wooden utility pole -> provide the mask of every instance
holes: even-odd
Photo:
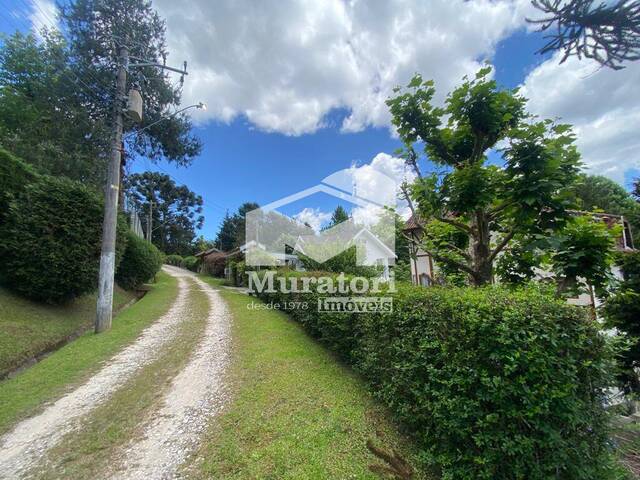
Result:
[[[122,138],[123,128],[123,106],[126,96],[126,86],[129,55],[127,46],[123,44],[119,47],[116,92],[113,117],[114,128],[105,194],[105,205],[99,277],[99,284],[95,331],[97,333],[110,329],[112,320],[112,310],[115,267],[115,251],[120,178]]]
[[[153,206],[153,202],[154,201],[150,200],[149,205],[149,214],[147,224],[147,240],[152,243],[152,224]]]

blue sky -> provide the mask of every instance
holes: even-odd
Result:
[[[607,176],[626,186],[640,173],[640,89],[640,61],[619,72],[599,68],[591,61],[571,59],[561,65],[557,55],[543,57],[534,53],[545,43],[540,34],[529,30],[524,18],[537,16],[528,0],[390,0],[382,2],[355,0],[287,0],[253,3],[249,0],[184,0],[152,0],[166,22],[170,64],[188,60],[190,73],[184,84],[183,105],[205,101],[209,107],[206,112],[191,110],[196,132],[205,146],[190,168],[178,168],[163,162],[156,165],[142,159],[135,160],[130,171],[160,170],[204,197],[206,221],[200,234],[213,239],[226,210],[233,213],[242,202],[253,201],[264,204],[314,185],[334,171],[355,166],[372,166],[395,174],[400,164],[391,155],[400,145],[393,135],[385,102],[394,85],[405,84],[415,72],[436,80],[438,102],[467,74],[473,74],[486,60],[494,64],[497,81],[505,87],[521,87],[532,113],[573,123],[586,170]],[[0,28],[4,33],[55,24],[56,8],[52,0],[11,0],[0,14]],[[316,207],[320,219],[335,206],[335,200],[318,197]],[[306,205],[293,205],[289,214]]]
[[[162,170],[204,197],[206,224],[201,233],[208,238],[213,238],[226,211],[233,213],[242,202],[254,201],[262,205],[314,185],[331,173],[350,166],[367,164],[379,152],[391,154],[402,145],[392,137],[387,127],[370,127],[361,132],[351,133],[342,132],[340,126],[347,112],[336,108],[328,114],[326,123],[331,125],[311,134],[292,136],[279,133],[267,133],[255,128],[245,117],[238,118],[229,123],[211,122],[195,130],[205,146],[201,155],[190,168],[178,168],[166,163],[160,164]],[[493,61],[498,82],[506,87],[513,88],[523,82],[527,74],[543,61],[543,57],[534,54],[544,43],[539,33],[528,33],[523,28],[498,44]],[[316,196],[307,204],[295,204],[283,213],[292,214],[310,204],[329,212],[339,203],[329,197]],[[155,167],[148,162],[138,161],[133,170],[140,171]]]

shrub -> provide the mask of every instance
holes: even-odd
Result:
[[[533,286],[514,291],[499,287],[473,288],[428,288],[400,285],[393,297],[393,313],[317,313],[318,294],[297,294],[263,293],[261,297],[281,304],[292,301],[307,302],[308,309],[292,309],[291,314],[313,334],[354,365],[369,382],[375,395],[388,405],[417,438],[426,467],[439,471],[443,479],[608,479],[612,465],[607,445],[607,417],[603,406],[610,375],[610,349],[598,327],[582,310],[556,299],[547,290]]]
[[[176,254],[166,255],[165,263],[169,264],[170,265],[178,267],[182,267],[183,263],[183,257],[179,255]]]
[[[79,183],[63,178],[42,177],[27,186],[10,201],[4,224],[0,224],[0,273],[7,287],[30,298],[55,303],[64,302],[95,289],[97,285],[101,245],[103,212],[101,200],[96,193]],[[120,257],[126,241],[124,234],[127,230],[125,218],[119,218],[116,265]]]
[[[623,279],[610,297],[606,301],[602,312],[609,327],[615,328],[627,335],[629,339],[629,345],[624,350],[619,357],[620,374],[619,379],[622,387],[627,393],[631,392],[640,393],[640,380],[637,373],[640,365],[640,252],[634,252],[618,253],[617,264],[622,269]]]
[[[6,221],[6,215],[8,214],[10,202],[29,184],[35,181],[39,176],[32,167],[0,147],[0,225]]]
[[[154,245],[138,236],[132,232],[128,232],[128,236],[127,245],[121,262],[116,273],[116,279],[119,285],[124,288],[130,290],[138,288],[143,284],[153,278],[160,268],[162,264],[162,257],[160,252]]]
[[[193,256],[188,256],[183,259],[182,263],[182,267],[190,270],[196,272],[198,268],[199,264],[199,260],[197,257]]]

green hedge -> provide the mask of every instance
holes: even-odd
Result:
[[[184,260],[182,256],[174,254],[170,254],[172,255],[167,255],[165,259],[165,263],[166,263],[173,266],[182,267]]]
[[[613,466],[607,445],[607,417],[603,406],[605,389],[610,383],[610,350],[598,328],[581,309],[566,304],[540,288],[530,287],[515,292],[500,287],[474,288],[425,288],[401,285],[393,296],[393,313],[321,313],[317,311],[318,294],[260,294],[264,300],[282,303],[293,301],[306,302],[308,309],[287,310],[311,333],[346,359],[368,380],[375,395],[386,403],[415,436],[420,446],[425,466],[440,473],[443,479],[612,479]]]
[[[162,265],[162,256],[160,252],[154,245],[138,236],[132,232],[128,233],[127,245],[122,259],[116,272],[116,280],[120,286],[128,290],[139,288],[143,284],[153,278],[159,270]]]
[[[181,266],[183,268],[189,269],[190,270],[196,272],[200,263],[198,258],[194,256],[188,256],[183,259]]]
[[[13,194],[0,227],[0,275],[5,286],[32,299],[55,303],[63,302],[93,290],[97,287],[101,243],[103,214],[102,201],[96,193],[79,183],[67,179],[42,176]],[[125,233],[128,229],[125,218],[121,217],[118,224],[118,249],[116,253],[116,265],[120,258],[126,242]]]
[[[9,210],[10,203],[20,192],[24,190],[25,186],[37,180],[40,176],[30,166],[0,147],[0,225],[4,223]]]

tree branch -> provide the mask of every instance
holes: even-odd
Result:
[[[417,242],[413,239],[403,233],[403,236],[408,240],[412,242],[433,258],[435,260],[439,262],[446,263],[455,267],[469,274],[470,275],[475,276],[475,272],[472,268],[467,265],[463,263],[447,257],[438,254],[432,251],[427,248],[422,244]]]
[[[515,230],[512,230],[503,237],[503,238],[490,255],[488,260],[492,263],[495,258],[506,246],[516,233]]]

